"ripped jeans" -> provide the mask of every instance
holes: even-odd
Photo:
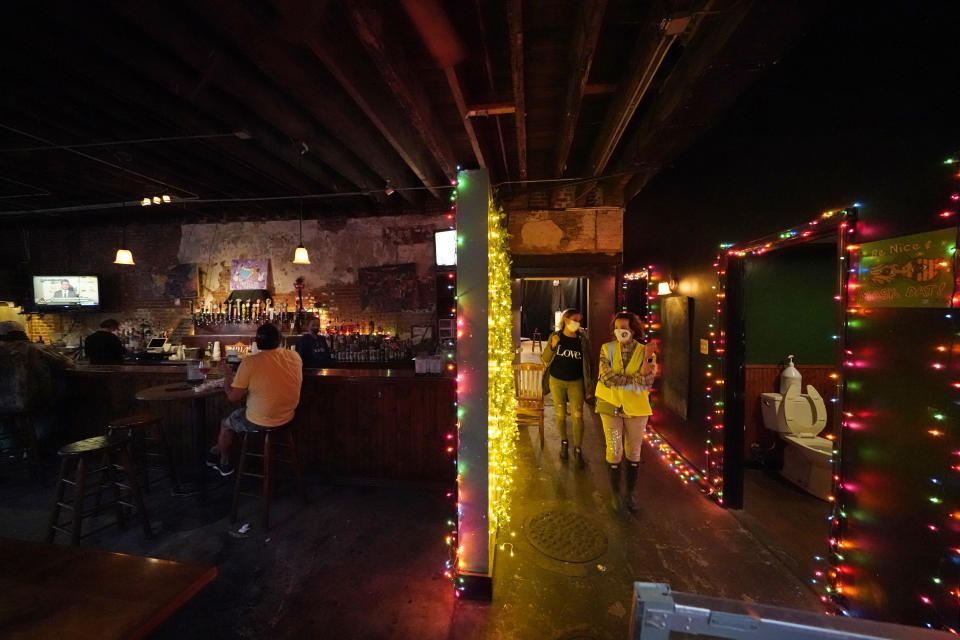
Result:
[[[571,419],[573,423],[573,439],[572,446],[576,448],[581,446],[584,428],[583,417],[583,407],[585,395],[584,386],[582,379],[568,381],[560,380],[550,375],[549,382],[550,393],[553,399],[556,424],[561,440],[568,440],[568,434],[566,424],[566,403],[569,402]]]
[[[609,415],[601,414],[606,444],[606,460],[608,464],[619,464],[622,459],[625,447],[627,460],[637,464],[641,459],[641,450],[643,442],[643,435],[650,416],[629,417],[621,415]]]

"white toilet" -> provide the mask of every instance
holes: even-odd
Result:
[[[806,394],[801,394],[800,373],[794,368],[791,355],[790,362],[781,377],[781,393],[761,393],[761,410],[765,427],[779,433],[787,443],[784,454],[783,476],[806,491],[822,499],[827,499],[831,493],[832,483],[832,455],[834,442],[817,436],[825,427],[827,420],[827,411],[823,399],[812,385],[808,385]]]

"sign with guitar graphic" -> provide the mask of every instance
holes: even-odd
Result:
[[[856,306],[869,307],[901,307],[946,308],[951,307],[955,288],[954,269],[957,237],[957,227],[861,244],[856,293]]]

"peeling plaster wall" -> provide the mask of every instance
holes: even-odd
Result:
[[[229,294],[229,276],[232,260],[242,258],[268,258],[270,262],[270,288],[278,301],[295,299],[294,280],[303,275],[306,284],[303,298],[312,297],[330,307],[330,319],[345,321],[373,319],[383,326],[406,332],[411,324],[432,324],[435,310],[434,256],[433,235],[435,230],[448,228],[449,224],[444,215],[407,216],[394,217],[342,218],[303,221],[303,243],[309,253],[311,265],[293,265],[291,259],[298,240],[298,221],[254,222],[215,224],[183,225],[178,254],[180,263],[198,263],[201,274],[201,301],[220,302]],[[392,314],[372,314],[361,309],[357,275],[360,268],[415,263],[421,286],[422,309]]]
[[[568,254],[572,253],[613,255],[622,253],[623,208],[617,207],[597,207],[560,210],[528,210],[510,211],[508,218],[508,228],[511,235],[511,248],[514,254],[535,255]]]

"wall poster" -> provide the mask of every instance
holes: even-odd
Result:
[[[257,289],[261,290],[268,289],[268,280],[269,258],[246,258],[232,261],[230,284],[230,291]]]
[[[955,282],[954,277],[954,267],[957,233],[956,227],[861,244],[856,293],[856,306],[871,307],[898,307],[947,308],[952,306]]]
[[[377,312],[391,312],[416,309],[420,309],[419,284],[415,263],[404,264],[363,268],[358,269],[358,285],[360,293],[362,309]]]
[[[197,298],[199,295],[199,289],[198,266],[195,262],[176,265],[168,271],[164,285],[164,292],[166,297],[174,299],[181,298]]]

